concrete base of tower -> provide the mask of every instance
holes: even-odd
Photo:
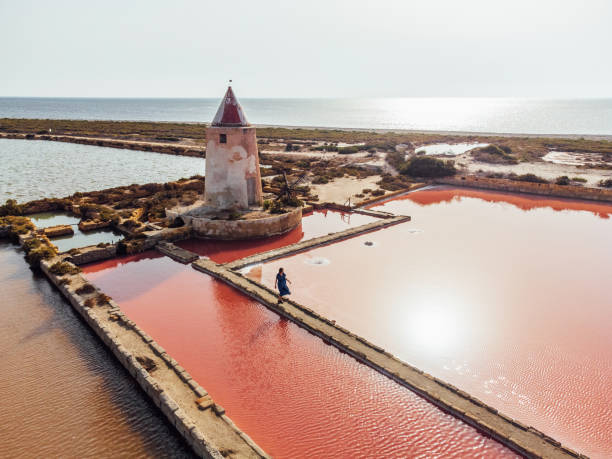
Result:
[[[271,214],[260,208],[252,208],[247,211],[222,212],[205,206],[188,208],[175,208],[166,210],[167,218],[173,221],[180,217],[185,224],[192,227],[193,235],[200,238],[223,240],[235,240],[258,239],[274,236],[286,233],[297,227],[301,223],[302,213],[302,208],[288,208],[286,212],[281,214]]]

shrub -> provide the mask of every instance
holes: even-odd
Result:
[[[607,188],[612,188],[612,179],[604,179],[599,182],[599,186]]]
[[[505,176],[505,174],[500,172],[487,172],[485,176],[488,178],[503,179]]]
[[[319,175],[314,178],[312,182],[314,184],[325,184],[329,183],[329,181],[328,177],[321,175]]]
[[[38,238],[33,238],[26,240],[23,244],[23,249],[24,249],[26,253],[28,253],[40,247],[42,243]]]
[[[571,182],[568,176],[560,176],[555,180],[555,184],[557,185],[561,185],[565,186],[566,185],[570,185],[570,181]]]
[[[57,275],[78,274],[82,270],[74,265],[70,263],[66,262],[58,262],[54,264],[49,268],[50,272]]]
[[[405,188],[409,186],[410,181],[407,177],[403,175],[399,175],[393,176],[390,174],[383,174],[380,181],[376,182],[376,183],[381,189],[389,191],[397,191]]]
[[[281,203],[286,206],[295,207],[300,207],[304,204],[301,200],[296,197],[290,197],[292,198],[286,197],[281,198]]]
[[[76,293],[80,295],[93,293],[95,291],[95,287],[89,283],[85,283],[75,291]]]
[[[38,248],[32,250],[25,256],[26,260],[31,266],[35,267],[39,266],[41,260],[53,258],[56,254],[56,251],[52,248],[50,246],[41,244]]]
[[[362,148],[358,146],[348,146],[346,147],[339,147],[336,151],[340,154],[353,154],[359,152]]]
[[[490,163],[518,164],[518,160],[513,156],[511,155],[512,151],[509,146],[500,146],[492,144],[485,147],[474,149],[471,154],[478,161]]]
[[[268,211],[273,214],[278,214],[286,212],[283,208],[282,203],[278,200],[273,200],[275,201],[271,201],[269,207],[268,206]]]
[[[107,295],[103,293],[100,293],[97,295],[95,300],[98,305],[103,305],[107,303],[111,298]]]
[[[530,173],[526,174],[520,175],[509,177],[513,180],[526,182],[537,183],[547,183],[549,182],[545,179],[534,174]]]
[[[5,225],[10,227],[10,236],[16,241],[19,235],[29,233],[27,232],[32,231],[36,228],[32,223],[29,218],[25,217],[17,216],[5,216],[0,218],[0,225]]]
[[[433,178],[451,176],[457,172],[453,161],[445,161],[426,156],[413,157],[406,165],[401,167],[401,173],[405,175],[416,177]]]
[[[574,182],[585,183],[587,182],[587,179],[580,177],[574,177],[570,179]]]
[[[0,216],[7,216],[11,215],[12,216],[21,215],[23,211],[22,206],[18,205],[16,200],[12,199],[8,199],[4,205],[0,206]]]

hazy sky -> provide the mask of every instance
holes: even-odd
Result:
[[[240,97],[447,96],[610,97],[612,93],[612,0],[307,0],[301,1],[209,0],[115,0],[95,1],[73,0],[0,0],[0,96],[185,97],[219,97],[231,77]]]

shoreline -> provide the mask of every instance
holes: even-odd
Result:
[[[339,126],[291,125],[253,123],[252,127],[264,129],[286,129],[352,132],[385,133],[454,136],[471,137],[469,136],[484,137],[529,138],[572,139],[612,141],[612,134],[566,133],[538,133],[482,131],[412,129],[400,128],[375,128]],[[97,119],[75,118],[0,118],[7,120],[47,121],[56,122],[76,122],[95,123],[99,122],[106,123],[141,123],[167,125],[178,125],[201,126],[205,128],[209,123],[198,121],[149,120],[131,119]]]
[[[436,130],[404,129],[370,128],[335,127],[317,126],[266,125],[267,124],[253,124],[257,128],[287,129],[322,130],[329,130],[351,132],[371,132],[385,134],[385,133],[434,135],[449,136],[476,137],[494,137],[517,138],[540,138],[563,139],[578,140],[576,139],[612,141],[612,134],[550,134],[528,133],[495,132],[479,131],[458,131]]]

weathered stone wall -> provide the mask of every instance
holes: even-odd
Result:
[[[190,263],[198,259],[199,257],[197,254],[181,248],[171,243],[163,241],[156,245],[156,249],[160,252],[166,255],[175,260],[185,264]]]
[[[583,199],[599,201],[612,202],[612,190],[574,186],[569,185],[565,186],[545,183],[536,183],[517,181],[506,179],[499,179],[468,176],[455,177],[436,179],[434,183],[497,190],[502,191],[527,193],[566,198]]]
[[[302,215],[302,208],[297,208],[287,213],[271,216],[264,218],[257,219],[233,220],[216,220],[200,217],[194,217],[187,215],[181,216],[187,225],[192,226],[194,237],[228,240],[253,239],[273,236],[285,233],[298,226],[301,221]],[[171,218],[175,218],[179,215],[167,209],[166,213]]]
[[[104,247],[91,246],[78,249],[78,253],[72,254],[66,259],[76,265],[81,265],[115,257],[117,252],[117,244],[114,244]]]
[[[185,156],[205,157],[205,149],[197,146],[187,147],[179,145],[165,144],[158,142],[133,141],[80,137],[65,135],[45,135],[23,134],[0,134],[0,138],[55,141],[107,147],[143,151]]]
[[[257,253],[253,255],[227,263],[224,266],[229,269],[239,269],[245,266],[283,257],[313,248],[318,246],[336,242],[354,236],[411,220],[411,216],[392,215],[390,217],[356,227],[346,229],[346,230],[302,241],[283,247],[264,252]]]
[[[205,205],[220,209],[248,209],[249,205],[262,205],[262,189],[255,127],[209,127],[207,131],[207,153],[205,197]],[[225,136],[226,143],[220,143],[220,136]],[[249,182],[252,184],[251,195],[249,197]]]
[[[44,234],[48,237],[54,237],[66,235],[71,235],[75,233],[71,225],[57,225],[55,226],[47,227],[42,230]]]
[[[90,220],[80,221],[78,225],[79,229],[84,232],[91,231],[98,229],[110,227],[112,222],[108,221]]]

